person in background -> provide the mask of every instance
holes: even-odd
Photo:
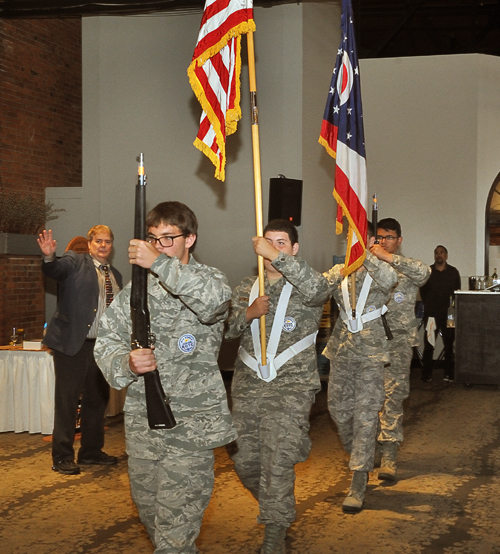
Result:
[[[117,389],[128,387],[125,405],[125,433],[131,494],[157,553],[175,553],[190,554],[198,552],[195,542],[200,530],[204,512],[210,500],[214,483],[214,449],[236,439],[227,401],[226,391],[217,362],[218,355],[231,294],[225,275],[217,269],[197,262],[190,253],[197,239],[198,224],[195,214],[181,202],[162,202],[150,211],[146,218],[147,234],[146,241],[131,239],[129,247],[129,262],[148,269],[148,301],[151,329],[156,338],[155,347],[131,350],[132,324],[130,314],[130,284],[120,293],[101,320],[95,351],[96,359],[108,382]],[[143,375],[158,368],[163,388],[170,402],[176,425],[171,429],[149,429]]]
[[[349,469],[353,472],[351,486],[342,507],[344,513],[357,513],[362,510],[369,471],[373,471],[379,412],[382,408],[385,399],[384,380],[384,365],[390,361],[385,330],[381,318],[390,292],[397,282],[397,274],[390,264],[380,260],[370,252],[374,244],[373,230],[369,223],[368,238],[368,250],[363,264],[355,273],[356,303],[356,319],[352,320],[351,291],[351,275],[344,277],[344,264],[337,264],[324,274],[333,290],[333,295],[340,309],[340,314],[331,336],[323,353],[331,362],[328,390],[328,409],[336,425],[343,448],[350,457]]]
[[[87,232],[88,254],[79,254],[70,250],[60,258],[56,258],[57,245],[51,230],[44,230],[39,236],[37,241],[43,254],[42,273],[58,282],[58,298],[56,311],[47,328],[43,343],[53,351],[55,373],[54,426],[52,441],[53,470],[66,475],[80,474],[80,468],[74,461],[74,443],[78,404],[81,395],[81,444],[78,454],[78,464],[115,465],[118,459],[102,451],[104,444],[104,417],[110,394],[109,387],[94,359],[94,349],[99,320],[105,310],[122,286],[122,278],[119,272],[109,264],[108,259],[112,252],[114,239],[111,229],[104,225],[96,225]]]
[[[312,446],[308,435],[310,410],[316,393],[320,388],[315,342],[324,304],[330,295],[327,282],[322,275],[310,267],[303,259],[296,257],[299,247],[297,229],[288,220],[271,220],[264,230],[264,237],[253,237],[254,252],[264,258],[265,274],[265,294],[259,297],[259,279],[254,276],[246,278],[234,289],[225,337],[228,340],[242,337],[231,388],[233,422],[238,432],[237,452],[232,456],[237,474],[245,487],[253,494],[259,504],[258,522],[265,525],[261,554],[275,554],[284,552],[286,531],[296,518],[294,490],[296,464],[306,460]],[[264,315],[266,323],[267,365],[262,369],[259,318]]]
[[[444,246],[438,245],[434,251],[434,257],[435,263],[431,265],[431,274],[429,279],[420,289],[420,293],[424,306],[424,326],[425,330],[423,360],[422,381],[428,382],[432,379],[434,347],[437,334],[441,332],[444,348],[444,381],[454,381],[454,347],[455,329],[447,327],[447,315],[450,302],[454,297],[455,291],[461,289],[461,278],[458,270],[447,263],[448,251]]]
[[[423,286],[430,276],[431,270],[429,266],[420,261],[405,257],[398,253],[402,243],[401,226],[398,221],[392,218],[385,218],[378,222],[377,237],[378,244],[374,244],[370,251],[378,258],[390,264],[397,272],[398,281],[391,291],[387,309],[386,319],[393,338],[387,341],[390,355],[390,364],[386,365],[384,373],[385,401],[379,416],[379,428],[378,442],[381,447],[382,458],[378,476],[380,480],[395,481],[397,472],[397,454],[399,446],[403,440],[403,402],[410,394],[410,371],[413,348],[419,344],[417,328],[418,324],[415,314],[416,297],[420,286]]]

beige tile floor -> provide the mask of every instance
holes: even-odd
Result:
[[[308,461],[297,466],[296,492],[298,517],[286,541],[288,554],[372,554],[500,554],[500,392],[496,386],[475,386],[471,388],[442,382],[438,373],[431,384],[422,384],[416,374],[412,379],[412,392],[406,404],[405,441],[400,452],[400,481],[391,487],[378,480],[375,472],[370,478],[364,511],[356,515],[343,515],[341,507],[349,482],[346,460],[326,409],[325,391],[319,393],[311,416],[313,449]],[[4,554],[71,554],[75,553],[126,554],[148,554],[154,551],[139,521],[129,493],[121,416],[107,419],[106,452],[119,456],[119,465],[111,468],[90,466],[77,476],[63,476],[50,470],[50,444],[37,435],[0,433],[0,551]],[[202,554],[245,553],[258,553],[264,529],[255,522],[258,511],[254,500],[239,483],[225,448],[216,449],[216,484],[212,500],[206,513],[198,544]]]

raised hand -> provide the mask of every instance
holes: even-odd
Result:
[[[38,235],[37,242],[44,256],[48,257],[52,257],[56,254],[57,245],[56,241],[53,237],[52,230],[44,230]]]

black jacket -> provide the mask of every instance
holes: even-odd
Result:
[[[99,293],[98,278],[93,260],[89,254],[79,254],[72,251],[67,251],[62,258],[57,258],[51,262],[42,262],[42,270],[44,274],[58,282],[58,299],[56,311],[49,324],[43,343],[48,347],[70,356],[74,355],[81,349],[95,318],[98,307]],[[120,288],[122,288],[122,276],[115,268],[109,266]]]

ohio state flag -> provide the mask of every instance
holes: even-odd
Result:
[[[349,226],[345,267],[345,275],[350,274],[364,263],[367,236],[367,209],[368,205],[366,171],[366,160],[362,114],[360,78],[354,33],[351,0],[342,0],[341,30],[342,38],[338,51],[323,119],[319,141],[326,149],[329,154],[336,159],[335,181],[333,194],[338,203],[337,214],[337,235],[343,231],[343,215],[347,218]]]

